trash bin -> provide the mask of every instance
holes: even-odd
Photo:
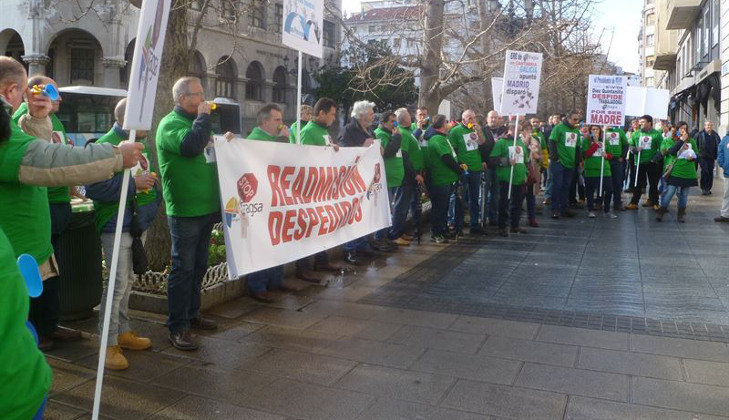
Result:
[[[102,253],[100,239],[95,227],[95,213],[87,202],[82,205],[74,205],[70,222],[67,230],[59,237],[56,255],[60,272],[60,283],[59,287],[61,320],[65,321],[83,319],[93,316],[93,308],[100,303],[102,292]]]

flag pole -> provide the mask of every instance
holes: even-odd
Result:
[[[511,198],[511,194],[513,179],[514,170],[514,166],[511,162],[511,156],[509,156],[510,170],[509,189],[507,198],[509,199]],[[515,117],[516,119],[514,136],[513,145],[515,148],[517,144],[517,139],[519,134],[518,130],[519,124],[519,116],[518,113]]]
[[[302,123],[301,118],[302,87],[302,51],[298,49],[298,66],[297,89],[297,121],[298,121],[296,133],[296,143],[301,145],[301,127]]]
[[[602,139],[602,150],[601,157],[602,155],[601,164],[601,172],[600,179],[599,196],[603,198],[603,188],[604,168],[606,148],[605,142],[607,126],[603,126]]]

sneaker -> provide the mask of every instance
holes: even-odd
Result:
[[[431,241],[432,241],[437,244],[443,244],[448,242],[448,240],[442,235],[434,235],[436,236],[431,236]]]
[[[407,240],[402,237],[398,238],[393,241],[397,246],[409,246],[411,242]]]
[[[588,218],[595,218],[596,216],[596,215],[594,211],[590,211],[588,214]]]
[[[124,349],[131,350],[139,351],[149,349],[151,346],[151,340],[148,338],[139,337],[134,331],[129,331],[118,335],[117,340],[118,346]]]
[[[631,203],[626,206],[625,207],[626,210],[636,210],[638,209],[638,205],[633,203]]]
[[[550,198],[546,198],[543,202],[542,204],[545,206],[549,206],[551,204],[551,200]]]
[[[619,217],[616,214],[611,211],[604,214],[608,218],[612,219],[616,219]]]
[[[412,241],[415,237],[415,235],[411,235],[406,233],[403,233],[401,237],[403,239],[407,241]]]
[[[106,350],[105,368],[111,370],[118,371],[128,369],[129,365],[128,361],[122,353],[122,349],[118,346],[108,346]]]

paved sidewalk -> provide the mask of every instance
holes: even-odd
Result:
[[[728,323],[727,296],[720,283],[729,265],[724,256],[729,228],[711,222],[719,199],[692,196],[687,223],[679,226],[673,221],[675,207],[662,226],[652,221],[652,212],[621,213],[621,219],[543,221],[543,227],[505,240],[490,236],[444,247],[427,243],[402,249],[383,260],[340,277],[328,277],[328,288],[290,282],[301,289],[275,305],[261,305],[245,297],[215,308],[211,315],[221,323],[221,330],[202,334],[200,351],[187,353],[170,348],[161,316],[137,313],[134,323],[139,332],[153,337],[153,351],[129,353],[130,370],[106,375],[102,414],[113,418],[208,419],[228,418],[439,419],[531,418],[544,419],[710,419],[729,417],[729,348],[723,335]],[[47,418],[88,418],[93,396],[97,341],[84,341],[54,350],[48,358],[55,371]],[[77,327],[93,333],[96,319],[77,323]],[[611,238],[624,246],[601,246],[600,238]],[[530,266],[531,257],[544,257],[543,265]],[[707,310],[704,299],[716,299],[715,305]],[[568,254],[557,264],[548,258]],[[510,272],[491,271],[496,266],[509,268]],[[630,318],[630,329],[618,321]],[[517,283],[520,277],[531,279],[531,283]],[[706,334],[697,333],[699,325],[706,327]],[[579,263],[568,256],[579,253]],[[651,234],[659,243],[644,239]],[[696,270],[682,270],[688,264]]]

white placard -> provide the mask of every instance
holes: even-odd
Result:
[[[334,149],[283,143],[235,139],[227,142],[222,136],[216,136],[215,142],[229,277],[234,279],[242,275],[293,261],[363,236],[389,226],[391,222],[384,164],[379,147],[362,148],[358,147]]]
[[[493,109],[499,111],[501,110],[502,97],[503,89],[503,77],[492,77],[491,79],[492,95],[492,99],[494,107]]]
[[[668,119],[668,106],[670,99],[670,92],[664,89],[648,88],[629,86],[627,89],[627,100],[625,114],[633,116],[651,115],[654,119]]]
[[[283,2],[282,43],[291,48],[318,58],[323,58],[323,0],[288,0]]]
[[[153,111],[161,62],[170,7],[170,0],[145,0],[142,4],[139,19],[128,90],[128,99],[123,129],[150,130],[152,123]]]
[[[587,98],[587,110],[586,117],[587,123],[592,125],[613,126],[622,126],[624,122],[627,84],[627,78],[623,76],[590,75]]]
[[[538,53],[506,50],[506,52],[500,114],[505,115],[519,115],[532,114],[537,112],[537,108],[539,93],[542,62],[542,54]]]

